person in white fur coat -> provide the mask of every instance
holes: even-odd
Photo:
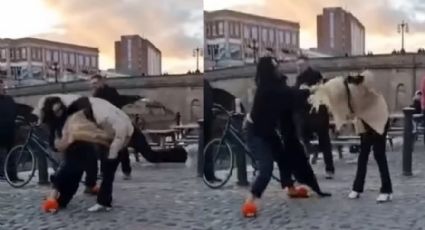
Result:
[[[311,88],[312,94],[309,99],[315,110],[322,104],[327,106],[333,115],[337,129],[340,129],[345,122],[354,119],[356,133],[360,135],[361,141],[356,175],[352,190],[349,194],[349,199],[354,199],[359,198],[364,189],[368,158],[372,148],[379,169],[381,180],[381,187],[377,202],[386,202],[392,200],[392,185],[386,155],[386,137],[388,128],[389,114],[387,103],[381,93],[374,89],[373,84],[373,74],[369,71],[365,71],[357,76],[341,77],[337,77],[330,80],[327,83],[317,86]]]

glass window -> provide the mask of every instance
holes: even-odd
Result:
[[[92,56],[91,59],[91,65],[92,67],[96,67],[96,56]]]
[[[64,65],[67,65],[68,63],[68,53],[64,52],[62,54],[62,61]]]
[[[244,28],[244,37],[245,39],[249,39],[250,37],[250,32],[249,27],[245,25]]]
[[[235,44],[229,44],[229,47],[231,59],[241,59],[242,55],[241,50],[241,45]]]
[[[1,54],[0,54],[2,59],[6,59],[6,49],[1,49]]]
[[[258,40],[258,32],[257,27],[253,26],[255,27],[250,28],[252,29],[252,38]]]
[[[212,30],[212,36],[216,36],[217,34],[217,28],[216,23],[213,23]]]
[[[263,42],[267,42],[267,29],[262,29],[262,40]]]
[[[274,42],[274,31],[275,30],[271,29],[269,31],[269,40],[270,42]]]
[[[46,50],[45,53],[46,57],[46,61],[51,61],[51,51],[50,50]]]
[[[219,22],[218,28],[219,28],[218,34],[221,35],[225,34],[224,33],[224,23],[223,22]]]
[[[22,57],[23,59],[27,59],[27,51],[26,53],[27,48],[25,47],[23,48],[22,49]]]
[[[59,55],[58,51],[53,51],[53,60],[54,62],[58,62],[59,60]]]
[[[279,31],[279,41],[280,43],[284,43],[284,32],[283,31]]]
[[[72,52],[69,56],[70,59],[69,60],[70,65],[75,65],[75,54],[73,53]]]
[[[297,45],[297,35],[298,34],[294,33],[292,35],[292,43],[293,45]]]
[[[18,49],[15,49],[15,56],[18,61],[21,57],[20,52],[20,48],[16,48]]]
[[[287,31],[285,34],[285,42],[286,44],[290,44],[290,32]]]
[[[234,36],[235,32],[234,34],[234,23],[232,22],[228,22],[229,28],[229,34],[230,36]]]
[[[84,64],[84,62],[83,55],[78,55],[79,62],[78,60],[79,66],[83,66]]]
[[[90,65],[90,57],[89,56],[85,56],[85,66],[89,67]]]
[[[235,34],[238,38],[240,35],[240,24],[235,24]]]

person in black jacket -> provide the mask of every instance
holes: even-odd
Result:
[[[326,177],[328,179],[332,179],[335,171],[333,160],[332,149],[329,132],[330,122],[330,117],[327,109],[324,105],[320,106],[318,111],[311,111],[311,107],[306,100],[303,104],[304,106],[299,109],[297,114],[299,129],[299,134],[305,147],[306,147],[307,153],[313,153],[313,148],[310,143],[313,133],[317,135],[319,143],[319,150],[323,153],[325,165]],[[297,62],[300,74],[297,77],[295,86],[298,88],[305,86],[309,87],[324,81],[323,77],[320,72],[315,70],[309,66],[308,60],[306,58],[302,58]],[[313,164],[316,159],[313,157]]]
[[[90,82],[94,91],[93,93],[93,97],[101,98],[109,102],[115,106],[121,109],[124,105],[118,92],[115,88],[111,87],[105,83],[103,77],[99,75],[93,75]],[[121,164],[121,168],[124,175],[124,179],[127,180],[131,178],[131,169],[129,153],[127,148],[124,148],[119,154]]]
[[[252,185],[250,193],[242,208],[243,213],[247,218],[256,214],[256,202],[260,199],[268,184],[272,176],[274,160],[278,163],[280,174],[280,178],[284,178],[289,174],[285,174],[284,164],[282,152],[278,150],[282,144],[281,140],[276,130],[278,127],[281,117],[285,114],[292,114],[297,98],[307,98],[310,92],[306,91],[294,90],[282,83],[281,75],[278,71],[278,63],[273,57],[262,57],[257,66],[257,71],[255,79],[257,87],[252,108],[244,123],[244,131],[246,135],[246,142],[256,162],[257,168],[259,172]],[[281,182],[282,189],[285,185],[283,179]]]
[[[12,97],[8,95],[6,95],[4,82],[0,79],[0,109],[2,112],[0,116],[0,149],[6,151],[1,155],[1,159],[0,166],[1,164],[0,176],[4,176],[3,173],[4,172],[3,167],[3,162],[7,154],[14,145],[15,137],[15,121],[17,114],[17,106]],[[12,180],[14,179],[18,180],[16,168],[12,166],[8,166],[9,173],[7,174],[12,175]]]

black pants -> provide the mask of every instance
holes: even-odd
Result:
[[[107,156],[108,151],[105,151],[103,155],[102,153],[101,160],[103,165],[103,169],[102,170],[103,176],[101,184],[97,198],[97,203],[101,205],[111,207],[112,205],[113,181],[114,182],[115,173],[117,169],[120,162],[120,160],[118,159],[108,159]]]
[[[95,154],[95,149],[93,144],[91,143],[79,141],[72,144],[68,148],[64,154],[65,154],[64,160],[54,175],[51,176],[51,181],[55,189],[57,189],[60,194],[58,200],[59,206],[63,208],[66,207],[78,189],[80,181],[82,177],[84,171],[92,169],[93,165],[97,165],[97,157]]]
[[[3,166],[4,168],[4,162],[6,158],[7,153],[11,150],[14,145],[15,136],[15,132],[13,128],[4,127],[0,127],[0,129],[5,129],[0,131],[0,150],[3,151],[0,155],[0,175],[4,176],[4,171]],[[14,164],[12,159],[10,162],[9,160],[9,165],[7,166],[8,174],[9,175],[13,177],[17,177],[17,170]]]
[[[244,131],[246,136],[246,142],[254,158],[258,172],[258,174],[253,183],[251,188],[251,192],[253,196],[260,199],[262,195],[271,179],[273,171],[274,164],[275,160],[278,164],[280,172],[280,178],[284,177],[286,174],[283,173],[284,165],[279,151],[276,151],[280,143],[279,137],[276,133],[272,133],[270,137],[266,138],[256,135],[252,127],[252,124],[247,124]]]
[[[357,171],[355,179],[353,186],[353,190],[357,192],[363,192],[366,174],[369,155],[371,148],[373,148],[374,157],[377,163],[381,179],[381,186],[380,193],[392,193],[392,186],[386,155],[386,137],[388,126],[388,122],[383,135],[378,134],[373,129],[363,122],[363,123],[366,128],[366,132],[363,134],[361,134],[361,141],[359,157],[358,158]]]
[[[335,170],[334,165],[332,151],[332,147],[329,132],[329,116],[327,111],[325,107],[321,106],[318,112],[316,112],[309,114],[301,112],[298,115],[299,134],[303,143],[306,148],[308,154],[314,152],[313,147],[310,143],[313,135],[316,134],[318,138],[319,148],[323,155],[325,164],[325,170],[328,172],[334,173]]]
[[[141,153],[144,158],[148,161],[152,163],[184,163],[187,158],[187,153],[184,148],[180,147],[154,151],[151,148],[146,140],[145,136],[137,129],[135,127],[129,146],[134,148],[136,152]]]
[[[121,169],[123,173],[127,175],[131,174],[132,168],[131,169],[130,158],[128,148],[125,148],[119,152],[119,160],[121,164]]]

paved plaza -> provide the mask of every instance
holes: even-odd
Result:
[[[114,209],[107,213],[89,213],[85,210],[95,202],[95,198],[82,194],[82,187],[67,209],[53,215],[41,212],[40,204],[48,189],[34,184],[29,185],[22,189],[12,189],[4,181],[0,182],[0,230],[19,229],[113,229],[128,230],[195,229],[239,229],[243,230],[260,229],[366,229],[370,230],[379,229],[425,229],[425,156],[425,149],[422,142],[418,142],[414,155],[414,176],[407,178],[401,175],[401,148],[387,154],[394,186],[394,202],[378,205],[375,200],[379,190],[379,178],[375,162],[371,155],[365,194],[358,200],[350,200],[346,198],[354,176],[356,164],[351,162],[354,156],[346,153],[343,160],[336,159],[336,178],[332,180],[325,180],[322,160],[314,166],[323,190],[333,192],[332,198],[319,198],[315,196],[309,199],[301,200],[289,200],[274,180],[265,194],[260,215],[254,219],[241,218],[240,207],[246,194],[246,188],[239,188],[232,183],[221,190],[210,190],[196,176],[194,169],[187,168],[182,164],[165,164],[155,165],[133,162],[134,175],[131,181],[122,181],[122,174],[118,170],[114,193]]]

